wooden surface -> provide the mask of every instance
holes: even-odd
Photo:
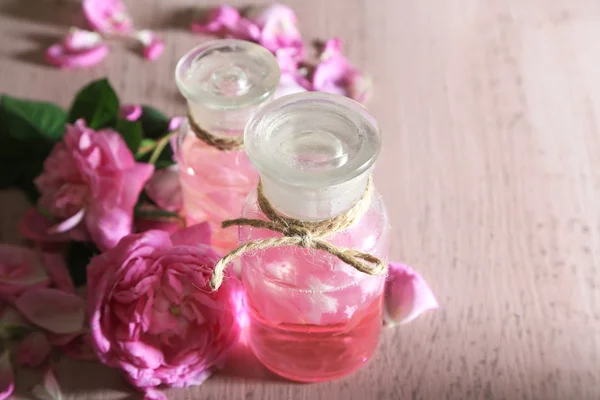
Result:
[[[363,370],[344,380],[307,386],[278,380],[252,361],[236,363],[227,374],[212,378],[199,388],[168,391],[171,399],[325,400],[344,399],[600,399],[600,274],[598,269],[600,220],[600,2],[593,0],[298,0],[289,2],[298,12],[306,40],[340,35],[346,43],[348,56],[375,78],[375,96],[368,105],[384,131],[384,147],[375,179],[389,206],[394,232],[394,258],[409,263],[422,272],[439,298],[441,309],[403,327],[385,332],[377,354]],[[183,114],[184,107],[173,80],[173,70],[180,55],[205,38],[189,34],[186,8],[204,1],[128,1],[136,23],[159,30],[167,44],[165,54],[155,63],[146,62],[123,45],[115,42],[111,56],[100,67],[70,73],[47,67],[40,59],[44,47],[59,38],[77,14],[77,4],[30,0],[0,0],[0,92],[68,104],[76,90],[91,79],[108,75],[125,102],[148,102],[173,114]],[[137,398],[116,372],[98,365],[63,361],[56,372],[68,399],[102,399]],[[17,192],[0,193],[1,240],[14,243],[20,241],[16,233],[17,222],[28,206]],[[23,399],[38,376],[33,371],[19,370],[19,390]]]

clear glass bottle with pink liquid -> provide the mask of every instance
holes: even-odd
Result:
[[[370,275],[360,272],[326,252],[289,246],[255,251],[241,256],[242,280],[246,290],[250,321],[248,339],[253,352],[264,365],[277,374],[296,381],[313,382],[335,379],[351,373],[365,364],[377,348],[382,322],[382,298],[385,275]],[[245,127],[245,147],[250,160],[259,171],[264,195],[277,211],[285,216],[303,220],[324,220],[346,212],[363,196],[374,163],[380,151],[380,134],[376,122],[364,107],[350,99],[330,94],[310,92],[280,98],[260,108]],[[389,249],[389,226],[385,208],[380,196],[376,194],[371,197],[371,207],[354,225],[329,237],[327,241],[338,246],[367,252],[387,262]],[[266,229],[243,226],[239,231],[241,243],[281,235]],[[248,198],[243,214],[245,218],[265,219],[257,204],[255,191]]]
[[[176,68],[176,80],[179,90],[187,100],[189,117],[193,118],[195,123],[210,134],[223,137],[241,137],[247,122],[258,106],[269,100],[278,86],[280,74],[276,59],[268,50],[256,44],[239,40],[216,40],[198,46],[181,58]],[[239,216],[248,194],[256,185],[259,176],[250,163],[243,149],[224,151],[210,145],[195,135],[188,120],[182,124],[177,142],[176,157],[179,165],[186,221],[190,225],[206,221],[210,222],[213,229],[213,246],[222,251],[231,250],[237,243],[237,236],[233,230],[221,230],[221,221]]]

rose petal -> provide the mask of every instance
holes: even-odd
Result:
[[[42,252],[41,254],[43,267],[56,288],[68,293],[75,293],[75,287],[68,270],[63,254],[58,252]]]
[[[63,396],[60,387],[52,370],[49,368],[46,372],[44,376],[43,384],[39,384],[34,387],[32,392],[34,396],[38,399],[43,400],[62,400]]]
[[[153,61],[157,59],[162,53],[164,49],[164,42],[155,35],[152,31],[148,30],[143,30],[136,32],[135,37],[142,44],[143,48],[143,55],[147,60]]]
[[[427,310],[435,309],[439,307],[438,303],[433,293],[427,283],[418,273],[408,266],[400,263],[393,262],[389,264],[389,270],[388,277],[385,288],[385,304],[384,323],[391,326],[406,323],[411,321]]]
[[[72,27],[69,32],[64,38],[62,43],[65,50],[69,52],[76,52],[89,49],[96,47],[101,44],[103,40],[101,35],[96,32],[89,31]]]
[[[75,52],[71,52],[61,43],[57,43],[49,47],[46,52],[46,58],[47,62],[60,68],[69,69],[84,68],[93,66],[99,63],[108,55],[109,51],[108,46],[101,44],[92,48]]]
[[[75,227],[82,221],[85,214],[85,209],[81,209],[76,213],[72,216],[55,225],[51,226],[48,230],[48,234],[52,235],[55,234],[67,232]]]
[[[137,232],[144,232],[152,230],[157,230],[164,231],[171,234],[176,232],[185,227],[185,223],[182,218],[160,219],[147,219],[140,217],[136,217],[135,224]]]
[[[304,59],[304,48],[302,39],[297,24],[297,18],[295,12],[288,6],[276,3],[266,6],[251,8],[247,15],[248,20],[255,24],[260,30],[260,36],[257,41],[263,46],[273,52],[283,48],[293,48],[297,50],[297,55],[299,60]]]
[[[31,322],[51,332],[59,334],[75,333],[82,330],[84,322],[84,315],[85,305],[84,300],[73,294],[63,292],[57,289],[45,288],[39,289],[31,289],[22,294],[15,302],[15,307]]]
[[[0,400],[8,399],[12,395],[15,386],[14,381],[14,376],[10,360],[10,356],[9,352],[5,350],[3,354],[0,358]]]
[[[146,194],[161,208],[168,211],[180,211],[183,207],[183,203],[179,175],[179,170],[176,165],[171,167],[156,170],[145,186]]]
[[[41,332],[33,332],[28,335],[19,343],[16,354],[17,362],[22,365],[26,365],[32,367],[36,367],[42,364],[47,358],[50,353],[51,347],[45,335]]]
[[[84,14],[90,26],[100,33],[113,33],[123,34],[131,31],[133,24],[124,4],[121,0],[83,0],[83,8]]]
[[[182,246],[184,245],[191,246],[206,245],[210,245],[211,237],[211,230],[209,222],[203,222],[179,231],[171,235],[171,240],[174,245],[178,245]]]
[[[355,100],[363,102],[367,100],[370,96],[372,87],[370,79],[351,64],[341,52],[341,43],[339,39],[335,38],[327,41],[321,56],[321,61],[316,67],[313,73],[312,80],[312,90],[337,94],[349,97]]]
[[[141,106],[140,105],[132,104],[125,104],[121,106],[120,110],[120,114],[121,118],[123,118],[129,121],[136,121],[142,116],[143,110]]]
[[[29,288],[47,286],[50,281],[42,266],[38,253],[30,249],[16,245],[0,244],[0,293],[7,295],[13,295],[18,294]]]

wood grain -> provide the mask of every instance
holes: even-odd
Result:
[[[241,353],[227,373],[208,380],[201,388],[168,391],[171,399],[323,400],[344,399],[600,399],[600,274],[598,268],[600,224],[600,3],[596,0],[420,0],[300,0],[287,2],[297,10],[307,40],[339,35],[345,42],[349,58],[375,78],[375,96],[368,106],[381,123],[385,143],[375,180],[389,207],[394,230],[394,257],[420,269],[438,295],[441,309],[399,329],[385,331],[377,355],[363,370],[344,380],[304,386],[279,380],[262,369],[252,358]],[[36,0],[0,0],[0,92],[68,104],[77,89],[89,80],[108,75],[125,102],[149,102],[175,115],[185,110],[172,78],[176,61],[188,49],[206,38],[189,34],[186,9],[205,1],[128,1],[134,20],[160,31],[168,46],[160,61],[150,64],[118,42],[104,64],[91,70],[63,72],[42,63],[42,49],[60,36],[77,17],[77,4]],[[99,365],[62,361],[56,373],[69,399],[127,399],[133,393],[116,372]],[[28,206],[20,193],[6,191],[0,194],[0,228],[3,242],[20,243],[15,227]],[[18,370],[20,398],[29,398],[28,391],[40,376],[32,371]]]

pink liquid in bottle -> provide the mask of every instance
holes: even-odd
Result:
[[[248,336],[250,346],[257,357],[267,368],[284,377],[301,382],[317,382],[339,378],[354,372],[366,363],[376,350],[382,323],[382,297],[385,275],[372,276],[362,273],[328,253],[311,249],[287,246],[257,251],[242,256],[242,280],[246,290],[250,321]],[[331,218],[351,208],[364,192],[372,165],[379,151],[380,141],[376,124],[361,106],[348,99],[327,94],[307,93],[278,99],[258,111],[247,126],[245,136],[247,153],[260,172],[266,197],[281,214],[304,220],[319,220]],[[354,225],[327,238],[328,242],[338,246],[363,251],[387,260],[389,245],[389,228],[384,205],[376,194],[371,200],[371,207]],[[281,235],[262,228],[243,227],[239,230],[241,243]],[[256,203],[256,193],[249,196],[243,215],[248,218],[265,218]]]
[[[269,51],[253,43],[237,40],[216,40],[190,50],[179,62],[176,69],[176,80],[181,93],[186,97],[190,115],[201,128],[216,136],[234,137],[243,135],[245,124],[256,108],[270,98],[277,88],[280,74],[276,59]],[[212,228],[212,244],[218,251],[225,252],[237,246],[237,235],[230,230],[221,230],[221,221],[239,216],[249,192],[256,186],[259,176],[248,160],[243,149],[221,150],[208,144],[196,136],[187,120],[181,126],[177,144],[177,154],[187,226],[208,221]]]

